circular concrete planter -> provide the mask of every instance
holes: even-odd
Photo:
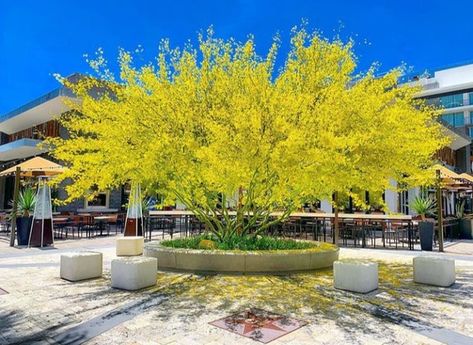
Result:
[[[154,241],[145,244],[143,255],[158,258],[158,270],[202,272],[243,273],[278,273],[313,270],[328,267],[332,267],[334,261],[338,259],[340,248],[336,247],[332,250],[321,251],[316,248],[311,249],[293,250],[269,251],[233,251],[186,249],[165,247]]]

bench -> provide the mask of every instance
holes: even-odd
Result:
[[[447,287],[455,283],[456,274],[455,273],[455,260],[447,257],[427,256],[418,256],[413,259],[414,277],[414,282],[424,284],[436,286]]]
[[[376,262],[358,261],[352,260],[354,261],[335,261],[333,266],[334,282],[334,288],[360,293],[367,293],[378,288],[378,265]]]
[[[111,263],[111,281],[112,287],[127,290],[136,290],[147,287],[152,286],[156,284],[157,270],[157,259],[149,257],[120,257],[122,258],[113,259]]]
[[[140,236],[123,236],[125,237],[120,237],[116,239],[116,256],[135,256],[143,254],[144,241],[144,237]]]
[[[101,252],[87,252],[83,252],[62,254],[60,258],[60,278],[72,281],[76,281],[100,277],[102,276],[103,258]]]

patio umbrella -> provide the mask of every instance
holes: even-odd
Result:
[[[458,175],[462,178],[469,182],[469,183],[473,183],[473,176],[470,175],[466,173],[461,173],[463,174]]]
[[[439,164],[437,164],[433,167],[435,171],[439,171],[440,173],[440,178],[445,182],[449,182],[447,183],[454,182],[455,180],[459,180],[463,178],[458,174],[446,167]]]
[[[433,167],[436,172],[437,185],[436,190],[437,199],[438,231],[438,235],[439,251],[442,252],[444,251],[443,246],[444,237],[443,230],[443,212],[442,193],[442,189],[451,190],[458,190],[458,188],[464,185],[464,181],[467,180],[465,177],[458,174],[444,166],[437,164]]]
[[[12,175],[16,173],[17,168],[20,168],[20,176],[23,177],[48,176],[53,176],[61,173],[65,170],[63,166],[41,157],[35,157],[12,167],[0,172],[0,176],[5,176]]]

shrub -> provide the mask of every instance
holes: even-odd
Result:
[[[245,237],[235,236],[222,241],[210,235],[201,235],[192,237],[161,241],[161,244],[166,247],[196,249],[237,250],[247,251],[262,250],[291,250],[312,249],[329,250],[334,248],[333,244],[304,241],[298,241],[291,239],[284,239],[266,236],[243,236]]]

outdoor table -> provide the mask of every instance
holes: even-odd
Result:
[[[61,239],[63,235],[62,232],[66,227],[69,220],[69,218],[67,217],[53,217],[53,229],[54,228],[59,231],[59,232],[61,236]],[[67,240],[67,230],[65,231],[66,237]],[[54,227],[54,224],[55,225],[57,226]]]
[[[100,236],[103,236],[103,232],[104,226],[106,220],[112,218],[109,216],[94,216],[94,222],[96,222],[99,228],[100,232]]]
[[[67,217],[53,217],[53,221],[56,222],[64,222],[70,219]]]

